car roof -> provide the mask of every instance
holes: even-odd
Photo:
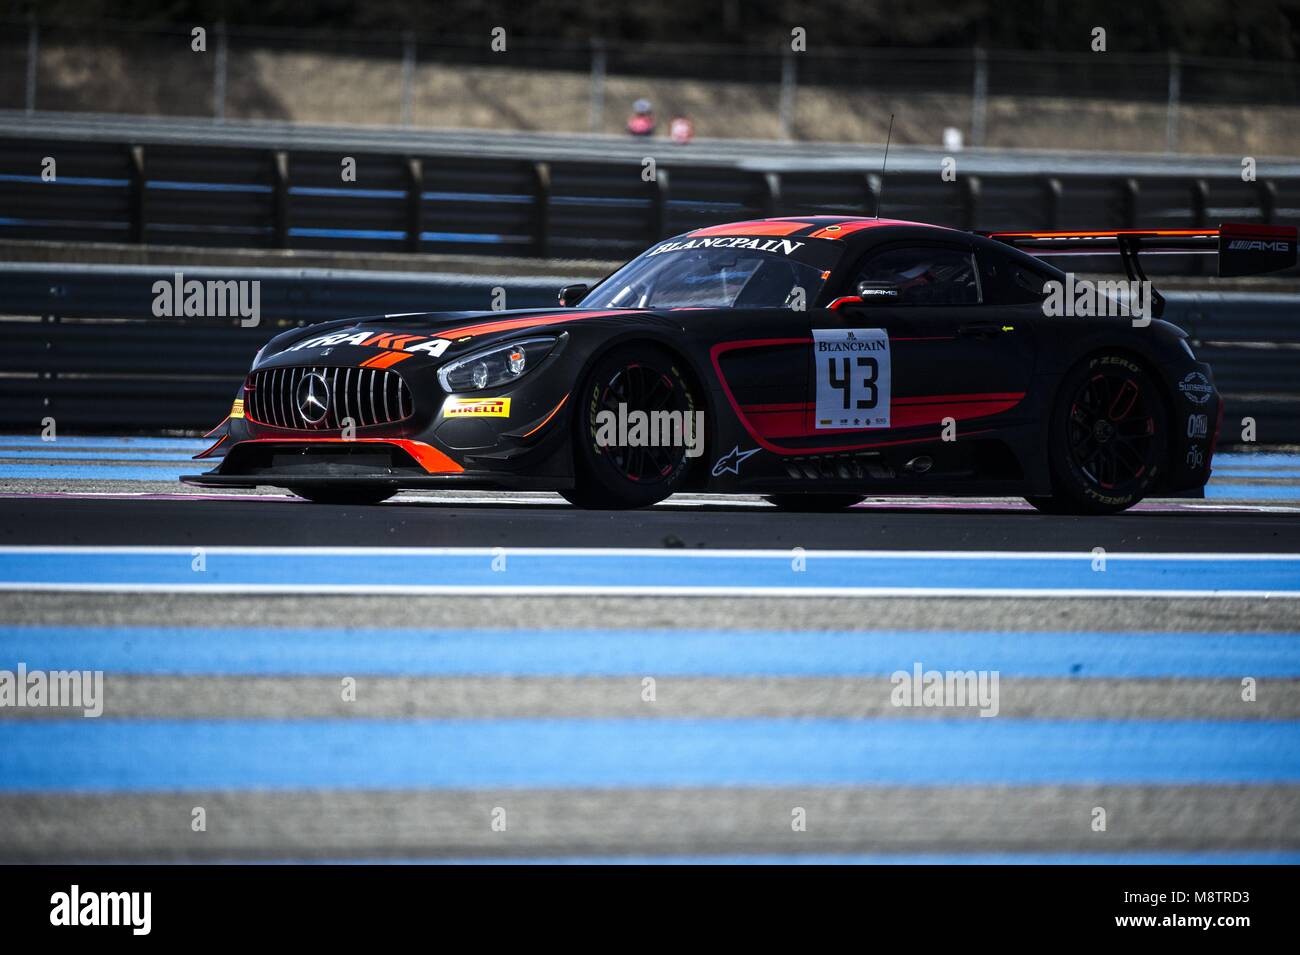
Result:
[[[794,237],[836,240],[842,240],[872,229],[888,227],[911,227],[944,231],[956,231],[943,226],[903,220],[862,216],[836,215],[809,215],[761,218],[708,226],[684,233],[684,237],[692,238],[712,236],[749,236]]]

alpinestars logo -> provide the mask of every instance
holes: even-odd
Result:
[[[729,473],[738,475],[740,465],[746,460],[758,452],[761,448],[756,448],[742,452],[737,445],[733,450],[719,459],[712,468],[712,476],[717,477]]]

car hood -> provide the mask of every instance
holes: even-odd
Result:
[[[551,309],[414,313],[345,319],[293,330],[271,340],[253,366],[259,368],[306,364],[345,364],[375,362],[394,364],[403,360],[441,363],[498,341],[529,334],[533,331],[558,334],[573,323],[629,316],[633,310]]]

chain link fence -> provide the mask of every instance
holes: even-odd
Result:
[[[696,45],[548,42],[501,36],[464,37],[237,30],[214,25],[149,27],[116,23],[87,25],[6,22],[0,30],[0,109],[130,114],[309,123],[620,133],[635,99],[651,100],[663,136],[671,116],[690,116],[698,135],[725,138],[880,142],[890,114],[897,114],[898,142],[937,145],[959,134],[964,145],[1289,155],[1300,153],[1300,76],[1296,63],[1102,53],[817,48],[804,52]]]

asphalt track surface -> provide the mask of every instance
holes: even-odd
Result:
[[[872,501],[841,515],[786,515],[758,501],[685,496],[640,513],[580,512],[551,495],[410,493],[377,507],[323,508],[268,491],[216,494],[173,484],[201,441],[0,436],[0,671],[103,671],[102,717],[85,719],[80,708],[0,705],[0,861],[185,861],[1300,862],[1300,458],[1280,453],[1220,457],[1207,501],[1155,501],[1106,520],[1044,516],[1015,501]],[[997,692],[972,705],[896,706],[897,674],[916,668],[997,674]]]

